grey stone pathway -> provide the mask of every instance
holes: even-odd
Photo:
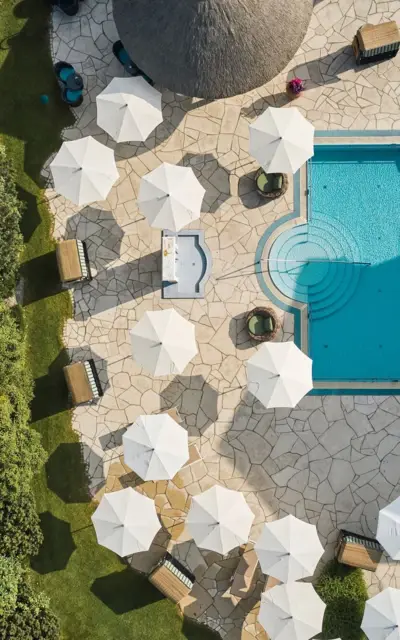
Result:
[[[270,520],[290,513],[316,524],[328,559],[332,554],[340,526],[374,536],[378,510],[400,494],[400,404],[396,397],[306,397],[294,410],[267,411],[245,391],[245,361],[254,353],[243,329],[243,316],[251,307],[267,303],[251,267],[258,242],[269,224],[292,210],[292,186],[284,197],[274,202],[259,201],[252,177],[257,166],[248,155],[248,124],[269,105],[283,106],[287,103],[285,85],[288,74],[296,73],[307,80],[307,90],[295,104],[318,129],[400,129],[400,57],[373,67],[355,68],[350,43],[357,28],[366,21],[375,23],[400,17],[400,1],[342,0],[317,2],[305,42],[287,69],[272,82],[245,95],[209,103],[163,91],[164,121],[144,144],[115,144],[96,124],[95,97],[112,78],[123,73],[110,48],[116,37],[111,2],[84,0],[77,17],[68,18],[55,10],[53,17],[53,58],[70,61],[83,76],[87,92],[82,106],[76,110],[76,125],[63,133],[66,140],[90,134],[115,149],[121,178],[106,201],[79,209],[60,197],[49,200],[55,215],[55,237],[86,239],[95,277],[90,283],[73,288],[74,317],[65,327],[65,342],[73,360],[91,355],[95,361],[106,393],[96,405],[77,407],[72,421],[83,442],[93,494],[104,484],[111,461],[120,457],[122,432],[138,415],[177,405],[192,440],[196,440],[205,463],[204,475],[194,477],[186,489],[191,496],[216,483],[243,491],[256,515],[253,538],[265,519]],[[213,271],[203,300],[162,300],[160,293],[160,231],[151,229],[138,211],[136,198],[141,177],[164,161],[192,167],[206,190],[202,218],[192,226],[203,229],[213,257]],[[132,361],[128,331],[146,310],[172,306],[194,323],[200,352],[181,377],[152,379]],[[224,578],[220,589],[208,569],[214,603],[199,617],[233,639],[238,626],[223,605]],[[367,574],[371,594],[388,585],[400,587],[400,570],[395,563],[384,560],[375,575]],[[287,340],[293,338],[293,317],[277,309],[283,327],[276,339]],[[259,633],[253,620],[248,621],[247,632],[252,637]]]

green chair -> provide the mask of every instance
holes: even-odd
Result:
[[[247,314],[245,323],[250,337],[255,341],[262,342],[272,340],[276,335],[279,328],[279,321],[273,309],[266,307],[256,307]]]
[[[261,167],[257,173],[255,179],[258,193],[264,197],[273,199],[282,196],[286,191],[288,187],[288,179],[286,174],[278,173],[266,173]]]

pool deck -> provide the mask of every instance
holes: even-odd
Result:
[[[377,66],[356,68],[349,44],[361,24],[400,18],[400,1],[343,0],[317,2],[305,42],[287,68],[274,81],[245,95],[209,103],[163,92],[164,121],[144,144],[116,144],[96,125],[95,97],[113,77],[123,75],[110,49],[117,37],[110,3],[86,0],[72,19],[54,11],[53,57],[70,61],[83,76],[87,92],[83,105],[76,110],[76,125],[64,133],[65,140],[91,135],[115,149],[121,177],[106,201],[79,209],[60,197],[49,201],[55,215],[55,237],[86,239],[94,277],[90,283],[73,288],[75,316],[65,327],[65,344],[74,361],[90,355],[95,360],[105,392],[98,404],[76,408],[72,424],[80,434],[93,494],[103,489],[108,476],[108,488],[117,488],[123,475],[136,485],[119,461],[122,432],[139,415],[177,405],[192,440],[197,442],[203,461],[187,469],[176,486],[159,484],[140,489],[155,495],[167,529],[173,528],[173,518],[183,518],[191,496],[216,483],[243,491],[256,516],[251,537],[255,537],[263,522],[291,513],[316,524],[328,558],[332,556],[339,527],[374,536],[378,510],[400,494],[400,401],[394,396],[308,396],[293,410],[267,411],[245,391],[245,361],[255,352],[243,329],[243,316],[250,308],[267,303],[254,270],[254,255],[266,228],[293,211],[293,185],[283,198],[271,202],[259,199],[252,180],[257,166],[248,154],[248,125],[268,106],[286,106],[285,81],[293,73],[307,80],[307,91],[294,103],[319,130],[400,130],[400,56]],[[191,166],[206,190],[202,216],[192,227],[203,229],[214,266],[202,300],[165,300],[161,298],[160,261],[160,232],[150,228],[139,213],[136,198],[141,177],[164,161]],[[260,576],[254,596],[235,607],[226,593],[238,555],[224,559],[199,552],[182,531],[175,540],[159,539],[155,557],[166,545],[198,575],[194,600],[185,604],[184,611],[215,628],[229,640],[266,638],[256,621],[257,597],[263,584]],[[200,352],[181,376],[153,380],[132,361],[128,331],[146,310],[172,307],[194,323]],[[385,558],[375,574],[366,574],[371,594],[389,585],[400,587],[400,565]],[[283,326],[276,340],[293,339],[293,315],[277,309]]]

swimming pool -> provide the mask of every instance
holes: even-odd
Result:
[[[293,226],[279,234],[270,249],[268,268],[272,283],[285,297],[307,305],[308,334],[307,349],[313,361],[313,376],[315,381],[378,382],[400,380],[400,146],[396,144],[351,145],[341,144],[321,144],[315,146],[315,154],[308,166],[308,222]]]

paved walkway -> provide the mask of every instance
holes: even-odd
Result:
[[[255,352],[243,329],[243,315],[254,306],[266,303],[251,266],[259,239],[269,224],[292,209],[292,186],[284,197],[274,202],[261,201],[254,190],[253,176],[257,166],[248,155],[248,124],[269,105],[286,105],[285,81],[294,72],[307,80],[307,90],[295,104],[318,129],[400,129],[400,57],[371,68],[356,68],[349,44],[357,28],[367,20],[375,23],[393,18],[400,21],[400,1],[343,0],[317,3],[305,42],[290,65],[273,82],[245,95],[209,103],[163,91],[163,122],[144,144],[115,144],[96,124],[95,97],[113,77],[122,75],[122,69],[111,53],[111,43],[117,39],[110,2],[86,0],[74,19],[54,13],[53,57],[71,62],[83,76],[87,90],[83,105],[76,110],[76,126],[64,132],[67,140],[90,134],[115,149],[121,178],[107,200],[79,210],[61,197],[52,200],[56,238],[85,238],[95,275],[91,283],[73,288],[75,316],[65,327],[65,343],[73,359],[91,356],[95,361],[106,393],[96,405],[76,408],[72,422],[81,436],[93,495],[103,487],[111,464],[119,464],[122,431],[139,415],[177,406],[192,440],[197,442],[204,462],[197,470],[188,469],[184,489],[190,497],[216,483],[243,491],[256,515],[253,538],[263,522],[290,513],[316,524],[328,558],[332,553],[340,526],[374,536],[378,510],[400,493],[400,402],[394,397],[307,397],[293,410],[266,411],[245,389],[245,361]],[[203,229],[213,257],[213,273],[206,286],[206,299],[162,301],[160,294],[160,232],[151,229],[138,211],[136,198],[141,177],[164,161],[192,167],[206,190],[202,219],[191,226]],[[128,331],[146,310],[168,308],[172,305],[195,324],[199,353],[181,376],[153,380],[136,365],[131,356]],[[203,566],[201,585],[212,597],[198,617],[232,639],[239,638],[244,623],[243,638],[260,634],[255,622],[255,597],[240,609],[227,605],[225,594],[236,558],[208,562],[189,541],[177,542],[175,552],[193,569]],[[371,593],[390,584],[400,587],[400,569],[384,560],[375,575],[367,574]],[[293,317],[278,310],[283,326],[276,340],[292,339]]]

